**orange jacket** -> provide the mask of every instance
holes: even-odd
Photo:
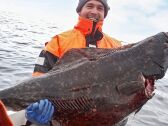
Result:
[[[79,21],[77,25],[75,26],[73,30],[67,31],[57,35],[51,39],[51,41],[46,45],[45,50],[48,51],[54,55],[58,57],[60,57],[68,50],[74,48],[85,48],[86,46],[86,42],[85,37],[86,35],[91,33],[93,31],[89,30],[92,29],[93,25],[93,22],[88,19],[87,19],[80,17],[79,16]],[[97,47],[100,48],[116,48],[122,45],[121,44],[121,43],[115,39],[114,39],[103,33],[103,38],[99,41],[97,43]],[[99,29],[99,31],[102,31],[101,27],[102,27],[103,22],[98,22],[95,29]]]
[[[2,102],[1,100],[0,102],[0,126],[13,126],[12,122],[7,114],[6,108],[5,107],[3,103]]]
[[[64,32],[53,37],[47,44],[44,49],[44,50],[49,52],[55,56],[59,58],[62,57],[65,52],[70,49],[75,48],[83,48],[87,47],[87,45],[86,36],[92,34],[96,34],[96,30],[100,31],[98,32],[103,36],[95,43],[97,44],[97,48],[116,48],[122,45],[121,44],[121,43],[115,39],[110,37],[102,32],[102,29],[103,21],[99,21],[96,25],[97,26],[94,26],[93,21],[90,20],[85,18],[79,17],[79,20],[77,24],[74,28],[74,29]],[[43,74],[39,72],[35,72],[34,74],[33,72],[33,76],[37,76]],[[94,28],[94,30],[93,31],[93,26]]]

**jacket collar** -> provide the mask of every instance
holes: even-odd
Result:
[[[90,20],[79,16],[77,26],[76,24],[74,28],[79,30],[80,31],[85,35],[91,34],[91,33],[96,33],[94,32],[98,29],[101,33],[102,31],[102,29],[103,21],[101,21],[97,22],[95,28],[93,32],[92,32],[93,28],[93,26],[94,22]]]

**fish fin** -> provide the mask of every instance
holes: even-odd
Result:
[[[50,71],[54,71],[62,67],[66,66],[70,66],[72,64],[78,64],[80,62],[87,61],[91,61],[96,60],[102,57],[103,56],[107,55],[115,51],[114,49],[110,49],[96,48],[80,48],[76,49],[71,49],[66,52],[58,61],[54,66],[52,70]]]
[[[96,48],[80,48],[78,49],[72,49],[68,51],[64,55],[61,59],[62,60],[66,60],[67,58],[69,62],[69,59],[69,58],[76,56],[75,59],[72,58],[70,61],[75,61],[82,58],[88,58],[86,59],[91,60],[96,59],[106,54],[111,53],[115,51],[114,49],[110,49]]]
[[[133,81],[131,82],[126,82],[122,84],[121,84],[116,87],[118,92],[127,96],[129,96],[140,90],[146,89],[145,88],[143,84],[143,82],[139,81]]]
[[[13,124],[9,117],[7,113],[7,111],[4,104],[3,105],[2,101],[0,101],[0,126],[13,126]]]
[[[93,61],[105,56],[110,55],[110,54],[115,52],[121,50],[128,48],[130,48],[136,44],[135,43],[126,45],[116,48],[73,48],[67,51],[56,63],[51,71],[54,71],[60,68],[61,67],[71,64],[73,64],[77,63],[81,61],[87,61],[85,60],[92,61]]]
[[[56,65],[61,64],[63,64],[72,62],[80,59],[85,58],[89,60],[95,60],[103,56],[105,56],[115,52],[121,50],[128,48],[130,48],[136,44],[134,43],[132,44],[124,45],[120,47],[116,48],[73,48],[69,50],[62,56],[58,62],[60,62]]]
[[[75,115],[87,112],[95,108],[94,104],[92,99],[81,97],[82,98],[70,99],[62,99],[54,98],[50,98],[50,100],[53,104],[57,111],[56,114],[60,114],[58,115],[64,117],[69,118],[69,116],[73,116],[74,113]]]

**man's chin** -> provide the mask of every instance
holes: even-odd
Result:
[[[87,18],[90,20],[96,22],[100,21],[99,20],[94,18]]]

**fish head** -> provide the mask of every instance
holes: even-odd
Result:
[[[19,93],[16,93],[16,91],[13,95],[12,91],[13,93],[13,88],[8,88],[10,89],[6,89],[0,92],[1,97],[1,101],[5,104],[5,106],[11,110],[15,111],[19,111],[24,109],[28,106],[34,102],[36,102],[41,99],[42,99],[41,95],[39,98],[38,95],[34,96],[30,93],[33,93],[30,91],[27,93],[23,93],[23,91]],[[3,97],[2,93],[6,94],[7,95]]]
[[[10,87],[0,91],[0,99],[5,105],[7,107],[14,111],[17,111],[25,109],[27,106],[42,99],[50,98],[45,95],[45,92],[47,92],[41,85],[37,83],[38,81],[41,77],[33,78],[35,77],[27,79],[12,87]]]
[[[5,98],[1,99],[1,100],[9,110],[15,111],[19,111],[25,109],[26,107],[32,103],[32,99],[31,102],[28,102],[27,100],[15,98],[13,97],[11,98]]]

